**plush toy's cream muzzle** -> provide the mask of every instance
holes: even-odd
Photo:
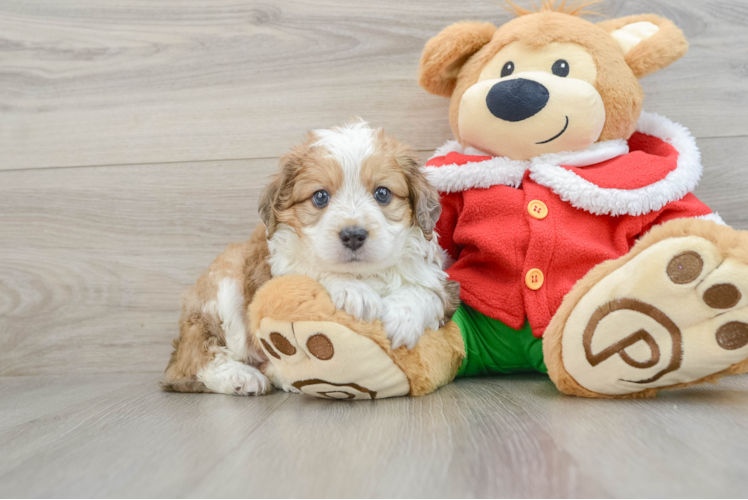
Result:
[[[472,86],[463,94],[459,107],[458,124],[463,142],[489,154],[523,160],[550,152],[582,150],[597,141],[605,124],[605,108],[602,98],[593,85],[581,79],[561,77],[541,71],[530,71],[511,75],[505,78],[482,80]]]

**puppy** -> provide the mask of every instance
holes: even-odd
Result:
[[[305,141],[280,159],[280,171],[261,194],[259,209],[265,227],[259,227],[247,243],[231,245],[184,296],[180,329],[162,387],[166,390],[186,392],[216,392],[234,394],[262,394],[271,386],[261,371],[266,360],[264,354],[253,346],[245,312],[256,290],[273,275],[302,274],[315,278],[326,288],[337,307],[364,321],[381,320],[393,347],[414,347],[426,329],[436,329],[452,316],[459,300],[457,283],[449,282],[442,268],[443,257],[433,230],[441,210],[437,191],[428,184],[412,151],[394,138],[360,120],[343,126],[309,133]]]

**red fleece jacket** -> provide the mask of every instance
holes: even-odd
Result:
[[[525,162],[452,152],[432,158],[425,166],[426,173],[442,194],[443,211],[436,229],[441,245],[455,262],[448,270],[450,277],[461,284],[461,299],[471,307],[518,330],[528,317],[534,335],[541,337],[552,317],[573,285],[598,263],[626,255],[638,238],[655,225],[675,218],[705,216],[713,212],[690,192],[701,174],[698,153],[689,134],[672,139],[673,129],[661,131],[662,138],[637,132],[628,142],[628,154],[625,141],[611,141],[581,154],[541,157]],[[543,284],[535,291],[526,284],[526,276],[532,268],[542,272]],[[537,200],[546,206],[548,211],[544,218],[532,217],[531,210],[545,212]],[[679,127],[655,115],[646,116],[674,127]],[[596,162],[586,166],[570,166],[590,161]],[[510,174],[501,175],[502,168]]]

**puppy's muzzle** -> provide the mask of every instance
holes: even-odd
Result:
[[[486,104],[490,112],[496,117],[509,122],[517,122],[532,117],[545,107],[549,99],[549,92],[545,86],[535,81],[521,78],[498,82],[492,86],[486,97]]]
[[[368,231],[362,227],[356,226],[350,226],[344,228],[340,231],[339,236],[344,246],[354,251],[360,248],[365,242],[368,236]]]

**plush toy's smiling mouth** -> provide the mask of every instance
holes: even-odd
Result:
[[[549,139],[545,140],[546,141],[537,142],[536,144],[540,145],[541,144],[545,144],[550,142],[556,139],[562,135],[566,130],[567,129],[569,124],[569,119],[567,115],[566,117],[566,121],[565,125],[561,131],[557,134]]]

